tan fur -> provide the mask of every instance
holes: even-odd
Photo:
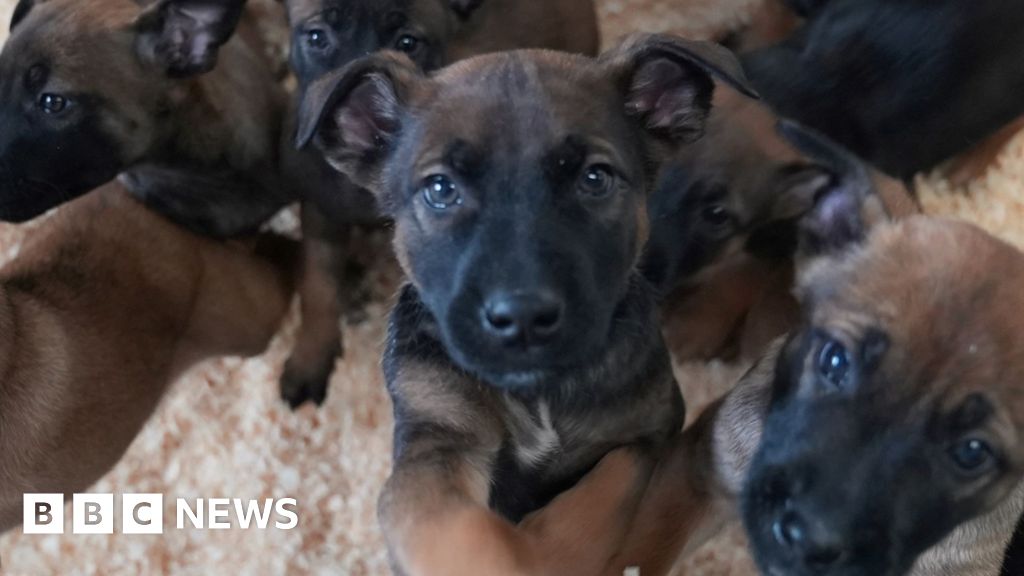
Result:
[[[792,262],[761,259],[742,250],[749,234],[745,231],[736,236],[711,264],[667,297],[663,313],[664,334],[675,359],[688,360],[737,357],[749,361],[760,357],[768,344],[794,326],[799,317],[799,309],[792,295]],[[764,105],[723,86],[716,91],[714,106],[704,138],[681,151],[675,160],[683,166],[693,179],[722,184],[729,190],[724,205],[751,227],[783,216],[796,217],[803,208],[790,206],[783,198],[788,194],[785,170],[797,166],[810,166],[814,164],[780,137],[776,129],[778,118]],[[875,171],[872,176],[887,213],[899,218],[920,212],[903,183]]]
[[[0,532],[20,523],[22,492],[81,492],[115,464],[158,403],[170,382],[195,362],[217,355],[254,355],[261,352],[278,327],[290,301],[292,270],[280,264],[291,260],[295,249],[285,241],[259,240],[259,258],[239,246],[226,245],[192,236],[144,209],[117,184],[111,184],[69,204],[24,245],[19,256],[0,273],[0,408],[0,521]]]
[[[866,245],[840,259],[818,258],[802,266],[797,289],[805,303],[829,295],[829,306],[813,306],[810,322],[844,338],[854,339],[857,333],[880,322],[895,344],[880,369],[890,374],[889,396],[913,399],[915,409],[955,406],[972,392],[983,391],[999,408],[990,432],[1001,439],[1014,471],[987,490],[987,508],[921,557],[911,576],[993,576],[998,572],[1002,556],[1024,504],[1024,484],[1019,484],[1024,452],[1020,443],[1024,426],[1024,398],[1015,383],[998,375],[1019,372],[1018,364],[1024,361],[1024,344],[1020,343],[1017,312],[1024,303],[1018,287],[1024,280],[1024,255],[972,226],[958,222],[915,216],[898,223],[879,223]],[[725,400],[710,408],[659,463],[627,542],[606,574],[621,574],[625,566],[640,566],[643,574],[664,574],[735,516],[735,501],[760,438],[762,421],[768,405],[775,362],[780,347],[777,343]],[[942,254],[942,258],[923,258],[927,254]]]
[[[159,68],[141,60],[134,49],[135,24],[145,9],[131,0],[47,0],[38,3],[16,30],[6,48],[26,63],[45,57],[55,65],[50,85],[55,90],[102,95],[109,103],[111,113],[103,115],[104,127],[115,137],[129,165],[143,161],[161,161],[169,155],[185,155],[200,163],[211,164],[225,160],[235,169],[246,170],[271,161],[277,157],[278,133],[286,100],[283,89],[278,85],[264,45],[255,32],[253,18],[243,18],[238,34],[221,49],[216,70],[188,80],[169,79]]]

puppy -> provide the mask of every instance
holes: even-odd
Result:
[[[387,53],[361,60],[315,84],[307,93],[300,116],[299,143],[314,140],[330,164],[373,192],[385,212],[395,220],[395,250],[409,278],[392,315],[383,368],[395,408],[395,470],[381,497],[380,516],[396,570],[411,574],[596,572],[605,560],[587,536],[620,516],[622,508],[616,498],[576,513],[591,516],[559,554],[518,540],[511,525],[567,489],[613,448],[634,444],[657,446],[682,426],[683,405],[655,319],[654,295],[636,268],[647,230],[646,197],[664,155],[700,136],[711,104],[715,76],[744,90],[743,75],[731,53],[719,46],[662,36],[636,36],[597,59],[550,51],[519,51],[472,58],[425,77],[407,57]]]
[[[389,48],[406,53],[421,69],[430,70],[472,55],[517,48],[549,48],[594,55],[600,42],[593,0],[561,0],[541,2],[510,0],[285,0],[292,33],[290,62],[297,78],[299,101],[313,81],[363,55]],[[338,276],[345,267],[351,227],[378,224],[382,217],[372,195],[336,172],[315,153],[294,150],[294,126],[285,130],[284,159],[304,205],[302,212],[305,249],[304,279],[301,285],[302,323],[295,347],[282,378],[282,396],[290,405],[323,401],[336,358],[343,350],[338,325],[338,315],[350,306],[351,279]]]
[[[23,492],[52,492],[68,494],[83,491],[117,462],[157,405],[169,384],[187,368],[203,359],[221,355],[254,355],[260,353],[274,334],[289,306],[294,271],[289,267],[297,247],[270,237],[259,239],[255,253],[194,236],[147,210],[115,182],[73,202],[28,237],[18,257],[0,272],[0,428],[0,533],[20,523]]]
[[[1017,286],[1024,278],[1024,255],[968,224],[921,216],[892,221],[875,193],[867,172],[857,161],[818,136],[791,126],[784,128],[796,146],[842,174],[802,220],[797,293],[805,314],[801,326],[776,344],[727,399],[712,408],[676,442],[653,475],[626,545],[606,573],[620,573],[624,566],[639,565],[643,574],[665,574],[679,557],[698,547],[740,508],[758,563],[765,574],[868,576],[995,575],[1024,501],[1024,454],[1016,443],[1024,426],[1024,410],[1010,375],[1024,356],[1024,344],[1017,336],[1015,315],[1006,312],[1019,302]]]
[[[230,236],[255,228],[289,200],[278,171],[278,142],[286,98],[265,56],[265,47],[243,16],[244,0],[159,0],[143,6],[131,0],[20,0],[12,18],[10,38],[0,53],[0,199],[0,220],[23,222],[99,186],[121,174],[125,184],[147,204],[196,231],[218,236]],[[229,42],[241,20],[243,30]]]
[[[795,253],[799,217],[811,207],[817,194],[833,184],[831,171],[792,146],[776,132],[777,117],[764,105],[724,86],[716,91],[704,138],[681,150],[664,169],[649,203],[651,230],[642,265],[645,275],[664,296],[663,324],[670,351],[680,361],[738,357],[751,362],[761,355],[768,344],[797,325],[800,310],[792,296],[792,259]],[[898,181],[873,172],[872,178],[890,212],[902,216],[918,211],[907,189]]]
[[[1014,96],[1024,90],[1024,61],[1018,56],[1024,49],[1024,37],[1019,32],[1024,24],[1024,11],[1002,0],[984,0],[966,3],[955,0],[940,0],[923,4],[905,1],[875,0],[789,0],[809,20],[793,36],[776,45],[744,55],[744,67],[762,96],[782,115],[817,128],[891,175],[906,179],[972,147],[1024,113],[1024,104]]]

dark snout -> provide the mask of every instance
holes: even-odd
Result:
[[[63,196],[59,190],[47,184],[30,180],[7,161],[7,155],[0,151],[0,222],[22,223],[39,216],[63,201]]]
[[[763,447],[753,465],[743,499],[743,515],[757,560],[765,574],[772,576],[900,576],[923,549],[915,552],[905,547],[908,540],[900,527],[910,519],[898,508],[907,485],[899,477],[901,471],[906,472],[900,446],[889,443],[887,437],[831,409],[808,415],[808,407],[769,420]]]
[[[536,241],[541,232],[536,231],[523,243],[505,234],[495,233],[493,238],[478,237],[465,261],[456,270],[451,301],[434,304],[433,309],[438,312],[446,347],[459,364],[496,386],[513,387],[536,385],[592,362],[609,340],[615,307],[621,296],[605,296],[599,290],[610,285],[592,281],[595,275],[589,259],[574,252],[573,244]],[[425,300],[438,297],[437,291],[425,290]]]
[[[502,346],[525,349],[544,345],[557,337],[563,325],[562,321],[565,309],[565,299],[554,290],[541,288],[511,292],[500,291],[489,296],[485,301],[481,311],[483,332]]]
[[[115,142],[100,129],[95,119],[82,121],[72,127],[59,131],[50,131],[31,126],[22,121],[0,116],[0,221],[21,222],[32,219],[113,179],[121,169],[120,153]]]

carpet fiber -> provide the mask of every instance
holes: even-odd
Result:
[[[343,325],[347,347],[345,358],[339,361],[325,407],[291,413],[278,401],[276,381],[293,339],[298,317],[292,315],[265,355],[248,361],[222,360],[198,367],[178,383],[118,466],[94,487],[93,492],[165,494],[165,534],[161,536],[24,536],[17,530],[0,539],[0,560],[5,574],[311,574],[386,575],[388,570],[375,517],[376,496],[389,471],[391,411],[378,366],[386,314],[400,277],[382,235],[363,238],[373,298],[363,322]],[[1024,199],[1024,132],[1011,139],[991,166],[969,181],[953,184],[941,170],[919,178],[921,200],[930,213],[958,214],[1024,247]],[[598,0],[608,41],[632,30],[675,31],[702,38],[741,25],[760,0]],[[234,530],[210,531],[174,530],[174,499],[179,497],[298,498],[300,523],[293,531]],[[683,569],[683,573],[704,576],[746,576],[754,573],[737,528],[700,551]],[[739,366],[676,366],[693,414],[736,380]],[[0,263],[16,255],[21,238],[43,223],[17,227],[0,225]],[[0,0],[0,43],[4,38],[14,0]]]

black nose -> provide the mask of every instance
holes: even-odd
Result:
[[[484,306],[483,323],[486,331],[507,345],[519,345],[540,344],[556,335],[562,326],[564,304],[561,298],[549,291],[534,291],[497,294],[488,299]]]
[[[844,555],[844,546],[840,536],[822,527],[812,527],[798,514],[792,511],[788,511],[781,514],[772,527],[774,537],[778,544],[796,555],[808,569],[821,570],[834,565],[840,561]]]

